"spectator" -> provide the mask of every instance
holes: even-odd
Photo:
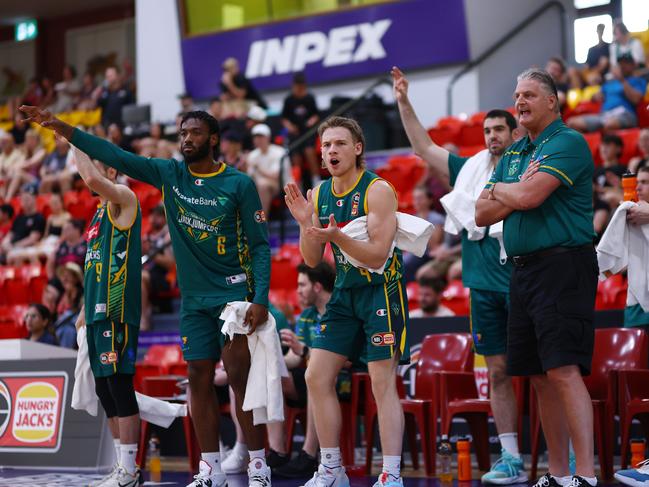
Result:
[[[81,90],[81,85],[76,76],[77,76],[75,68],[71,65],[66,65],[63,69],[62,77],[63,77],[62,81],[53,86],[57,96],[56,102],[49,108],[53,113],[67,112],[72,111]]]
[[[247,158],[248,168],[248,172],[255,182],[261,201],[263,209],[268,217],[270,214],[271,201],[278,195],[285,182],[292,180],[290,172],[290,168],[288,164],[288,157],[285,157],[285,150],[281,147],[271,143],[271,129],[264,124],[254,125],[251,132],[253,137],[253,142],[255,149],[248,154]],[[283,170],[282,179],[280,182],[280,167]]]
[[[446,281],[442,278],[433,278],[423,277],[418,280],[418,291],[419,309],[414,310],[409,312],[410,318],[437,317],[443,317],[456,316],[453,311],[440,303],[441,295],[446,286]]]
[[[125,140],[121,126],[116,123],[111,123],[107,128],[107,138],[108,140],[122,149],[132,152],[133,151],[131,145]]]
[[[570,87],[566,65],[564,60],[558,57],[552,57],[547,61],[545,69],[553,79],[558,93],[560,106],[562,110],[566,103],[566,99],[567,93]]]
[[[597,167],[594,172],[594,181],[599,188],[612,185],[606,183],[607,169],[613,169],[617,172],[621,171],[621,175],[626,171],[626,167],[620,163],[620,158],[623,152],[623,141],[618,135],[612,134],[608,134],[603,137],[599,146],[599,153],[602,161],[601,166]]]
[[[69,156],[69,143],[62,137],[55,135],[55,150],[44,159],[39,172],[40,178],[40,185],[39,190],[41,194],[52,192],[53,188],[57,185],[63,193],[70,189],[72,182],[72,176],[66,169]]]
[[[85,72],[82,78],[76,109],[81,110],[93,110],[96,106],[96,99],[95,95],[97,88],[93,74],[89,72]]]
[[[26,327],[30,334],[28,340],[51,345],[58,345],[56,338],[51,330],[51,315],[48,309],[41,304],[30,304],[24,316],[24,322]]]
[[[223,134],[221,142],[221,154],[219,158],[228,165],[243,172],[246,172],[247,164],[246,160],[242,152],[242,138],[240,134],[234,131],[230,131]]]
[[[98,89],[97,105],[102,108],[102,115],[101,122],[104,127],[108,127],[112,123],[117,123],[120,127],[123,125],[122,112],[122,108],[135,102],[132,92],[127,89],[123,84],[118,71],[117,67],[108,67],[105,72],[105,77],[104,84]]]
[[[643,128],[640,132],[637,142],[637,146],[639,151],[641,155],[633,158],[629,162],[629,171],[633,173],[637,173],[641,168],[649,165],[649,128]]]
[[[19,105],[25,105],[40,106],[43,98],[43,91],[40,80],[34,77],[30,79],[26,88],[22,96],[21,103],[20,101]]]
[[[25,186],[20,193],[21,213],[15,218],[10,231],[5,237],[2,243],[2,249],[5,254],[10,265],[14,264],[12,257],[13,254],[19,255],[21,250],[33,246],[39,242],[45,229],[45,218],[41,213],[37,212],[35,192],[32,187]]]
[[[150,330],[150,321],[155,303],[158,308],[165,305],[164,311],[171,312],[168,299],[161,299],[162,295],[170,291],[173,285],[169,281],[169,276],[176,264],[163,205],[152,209],[150,217],[150,231],[143,237],[142,246],[142,253],[146,258],[142,272],[142,318],[140,324],[142,330]]]
[[[9,204],[5,203],[5,204],[0,205],[0,243],[10,231],[14,215],[14,208]]]
[[[313,128],[320,120],[319,113],[314,96],[308,92],[304,74],[298,73],[294,75],[290,95],[285,98],[282,113],[282,124],[288,132],[289,145],[293,144],[309,130]],[[315,148],[316,132],[291,150],[291,157],[292,165],[301,168],[302,174],[302,186],[304,191],[315,187],[320,180],[320,166],[316,156]]]
[[[240,72],[239,63],[235,58],[230,57],[225,60],[222,66],[223,71],[220,82],[221,94],[221,100],[229,105],[229,109],[236,118],[241,118],[242,115],[246,113],[245,104],[235,103],[246,100],[255,102],[255,103],[266,110],[267,104],[248,79]]]
[[[309,267],[304,264],[298,265],[298,273],[297,294],[299,303],[303,311],[297,321],[295,332],[288,330],[281,330],[282,343],[290,348],[286,357],[287,365],[291,374],[293,389],[286,392],[285,396],[289,405],[307,406],[307,420],[304,443],[298,456],[273,472],[276,476],[291,478],[305,478],[313,474],[318,467],[317,457],[318,439],[313,418],[313,409],[307,397],[308,393],[304,377],[305,371],[304,361],[308,358],[310,347],[320,332],[320,324],[333,290],[335,278],[335,272],[331,265],[323,261],[313,268]]]
[[[14,138],[12,134],[8,132],[2,132],[0,135],[0,200],[6,200],[9,189],[10,182],[20,170],[24,163],[25,157],[23,152],[16,146]]]
[[[22,148],[24,156],[24,160],[21,166],[17,168],[10,180],[7,188],[6,199],[9,200],[15,195],[19,188],[26,184],[37,184],[40,167],[46,155],[46,150],[42,147],[39,133],[33,129],[29,129],[25,136],[25,142]]]
[[[591,132],[603,129],[607,131],[637,126],[636,106],[643,98],[648,82],[642,78],[633,76],[636,61],[627,53],[619,56],[616,65],[611,66],[611,73],[614,79],[605,82],[602,86],[600,94],[594,96],[593,99],[603,99],[601,114],[591,114],[576,116],[567,120],[567,125],[572,128],[584,132]]]
[[[54,278],[56,269],[62,268],[69,263],[73,263],[80,267],[84,266],[87,247],[84,235],[84,221],[77,219],[71,219],[64,223],[61,230],[61,239],[55,251],[49,254],[46,265],[48,277]]]
[[[43,90],[43,97],[41,101],[41,106],[44,108],[50,107],[56,100],[56,93],[54,89],[54,85],[49,77],[43,77],[41,81],[41,85]]]
[[[245,153],[252,151],[255,147],[253,143],[251,131],[254,127],[265,122],[267,118],[267,114],[265,110],[257,105],[253,105],[247,112],[243,130],[243,137],[242,146]]]
[[[604,75],[608,69],[610,50],[610,44],[603,40],[603,36],[605,29],[605,24],[598,24],[596,30],[597,31],[598,43],[589,48],[586,62],[588,69],[598,71],[600,75]]]
[[[65,316],[67,311],[77,312],[80,310],[83,299],[83,274],[82,267],[74,262],[68,262],[57,270],[57,276],[61,282],[64,292],[57,309],[57,314],[60,320]]]
[[[181,107],[180,111],[177,116],[177,118],[181,118],[187,113],[195,110],[194,101],[191,95],[187,93],[180,94],[178,97]]]
[[[613,32],[614,42],[610,45],[609,54],[609,59],[611,67],[618,65],[622,56],[626,55],[632,58],[634,62],[634,69],[636,65],[644,66],[646,61],[644,49],[641,42],[637,39],[632,37],[624,23],[619,20],[614,23]]]
[[[64,293],[64,289],[62,284],[58,278],[54,277],[54,278],[49,279],[43,291],[41,299],[42,304],[47,307],[52,316],[56,316],[56,311]]]
[[[594,186],[593,193],[593,226],[596,234],[595,243],[598,243],[604,232],[609,221],[611,213],[611,206],[600,198]]]
[[[30,124],[26,122],[23,114],[18,110],[14,116],[14,122],[13,126],[9,132],[13,135],[15,144],[20,147],[25,141],[25,137],[27,132],[30,128]]]
[[[209,100],[208,113],[214,117],[214,118],[220,122],[222,119],[223,108],[223,104],[222,100],[218,97],[214,97]]]

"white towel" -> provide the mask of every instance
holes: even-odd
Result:
[[[341,249],[342,253],[349,263],[358,268],[366,268],[371,272],[381,274],[384,272],[385,265],[392,255],[395,247],[412,253],[420,257],[424,254],[433,231],[434,227],[431,223],[421,218],[410,215],[405,213],[397,212],[397,232],[386,260],[381,267],[372,269],[368,268],[359,261],[348,255],[345,251]],[[358,240],[367,241],[369,238],[367,231],[367,216],[363,216],[355,219],[350,222],[341,229],[343,233],[352,238]]]
[[[484,189],[493,172],[490,152],[486,149],[467,159],[459,173],[452,191],[441,198],[440,202],[445,210],[447,215],[444,227],[445,232],[458,236],[463,230],[467,231],[468,239],[475,241],[483,239],[486,234],[486,227],[478,227],[475,221],[475,208],[477,200]],[[503,239],[503,221],[490,225],[489,236],[498,240],[500,247],[500,263],[504,265],[507,260]]]
[[[646,266],[649,261],[649,224],[641,225],[633,225],[628,223],[626,219],[627,210],[637,204],[631,202],[624,202],[618,207],[604,233],[597,248],[597,255],[601,281],[607,279],[606,272],[615,274],[621,272],[626,266],[628,277],[627,306],[639,304],[645,312],[649,312],[649,280],[647,274]]]
[[[274,317],[269,313],[267,321],[257,327],[253,335],[247,335],[249,331],[249,325],[243,325],[246,313],[251,303],[239,301],[228,303],[220,316],[224,322],[221,331],[232,339],[235,334],[246,334],[251,357],[251,366],[249,371],[244,400],[242,407],[243,411],[253,411],[253,421],[255,425],[276,422],[284,421],[284,404],[281,381],[281,377],[288,377],[288,372],[281,350],[281,346]]]
[[[84,410],[93,416],[97,416],[98,406],[98,399],[95,392],[95,382],[90,366],[86,336],[86,327],[82,326],[77,332],[77,343],[79,347],[75,369],[75,380],[72,395],[71,408],[79,410]],[[176,417],[187,416],[187,404],[174,404],[136,392],[136,398],[140,412],[140,417],[144,420],[161,427],[168,428]]]

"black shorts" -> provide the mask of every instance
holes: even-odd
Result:
[[[597,285],[598,268],[596,255],[592,247],[581,247],[568,252],[541,257],[514,268],[510,285],[510,309],[508,321],[507,374],[514,376],[540,375],[552,369],[569,365],[578,365],[583,375],[589,375],[594,343],[594,308]]]

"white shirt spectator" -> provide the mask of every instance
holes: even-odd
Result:
[[[432,314],[425,313],[422,309],[417,309],[409,312],[409,317],[412,318],[437,317],[448,317],[455,316],[455,314],[452,310],[445,306],[440,304],[435,312]]]

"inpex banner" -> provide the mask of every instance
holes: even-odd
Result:
[[[62,429],[64,408],[66,397],[68,377],[66,372],[59,372],[27,373],[9,372],[0,374],[0,452],[55,452],[59,449]]]
[[[184,39],[182,43],[183,64],[187,91],[196,98],[203,99],[219,94],[222,62],[230,56],[238,60],[242,71],[259,90],[287,89],[295,72],[304,72],[310,84],[317,84],[376,74],[387,74],[394,64],[406,69],[463,62],[469,59],[463,0],[405,0],[400,2],[370,6],[343,11]]]

